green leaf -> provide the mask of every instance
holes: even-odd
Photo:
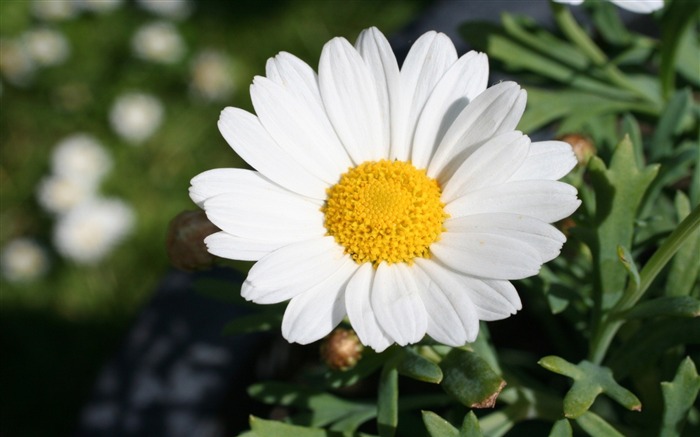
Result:
[[[680,45],[679,42],[685,31],[689,26],[692,27],[692,23],[697,20],[698,11],[700,8],[700,2],[690,1],[672,1],[665,12],[662,23],[660,78],[665,96],[669,96],[675,89],[675,72]],[[697,69],[695,72],[697,76]]]
[[[444,376],[441,386],[447,393],[468,407],[473,408],[490,408],[494,406],[497,398],[506,383],[480,356],[473,352],[460,349],[452,349],[445,357],[440,364]]]
[[[423,421],[428,432],[431,437],[460,437],[459,431],[446,420],[431,411],[422,411],[422,415]]]
[[[638,289],[640,283],[640,275],[633,258],[629,250],[622,246],[618,246],[617,249],[618,257],[621,262],[627,271],[632,281]]]
[[[437,384],[441,382],[443,377],[442,371],[438,365],[417,353],[411,348],[406,347],[402,351],[401,357],[397,367],[399,374],[421,381]]]
[[[700,344],[700,316],[691,318],[675,318],[653,319],[647,321],[630,337],[626,339],[624,343],[615,348],[608,361],[608,365],[619,378],[623,378],[639,369],[655,364],[663,353],[673,346],[689,344]]]
[[[658,317],[662,316],[667,317],[696,317],[700,316],[700,300],[689,296],[665,296],[646,301],[636,305],[628,311],[618,315],[626,319]]]
[[[254,436],[259,437],[278,437],[283,436],[306,437],[370,437],[369,435],[361,433],[343,432],[331,431],[318,428],[310,428],[294,425],[272,420],[266,420],[251,415],[249,421]]]
[[[679,52],[676,59],[676,69],[684,78],[695,86],[700,88],[700,76],[697,71],[700,71],[700,59],[697,55],[700,51],[700,41],[698,37],[698,32],[696,26],[688,26],[680,40],[678,48]]]
[[[335,388],[345,387],[354,384],[373,373],[382,366],[389,356],[394,352],[392,348],[383,353],[379,354],[375,353],[370,348],[365,348],[363,352],[362,357],[354,367],[345,371],[335,370],[328,370],[324,376],[325,382],[328,387]]]
[[[576,365],[556,356],[546,356],[537,363],[550,371],[573,378],[574,382],[564,399],[564,415],[568,418],[577,418],[587,412],[599,394],[604,393],[628,409],[636,411],[641,411],[641,403],[635,395],[621,386],[614,380],[612,371],[608,368],[599,366],[585,360]]]
[[[672,96],[662,113],[651,140],[651,147],[649,151],[649,156],[651,161],[657,161],[662,157],[670,156],[672,149],[674,135],[680,132],[682,124],[687,116],[689,116],[692,106],[692,94],[689,88],[678,90],[673,96]]]
[[[300,416],[304,425],[320,427],[338,421],[356,413],[374,413],[376,406],[365,402],[351,402],[321,391],[295,385],[277,382],[266,382],[252,385],[247,389],[250,397],[266,404],[275,405],[290,406],[309,411],[309,413]]]
[[[593,437],[605,436],[606,437],[625,437],[605,420],[599,416],[589,411],[576,419],[577,424],[586,432]]]
[[[696,229],[687,237],[683,245],[674,256],[671,264],[665,289],[666,296],[688,296],[697,282],[700,271],[700,264],[698,261],[698,253],[700,253],[700,229]],[[679,191],[676,195],[675,200],[676,211],[680,222],[691,213],[691,206],[690,201],[684,193]]]
[[[661,428],[659,435],[661,437],[672,437],[682,435],[683,426],[688,412],[695,402],[700,390],[700,377],[697,372],[694,362],[687,356],[679,367],[673,381],[669,382],[662,382],[661,386],[664,402],[664,410]]]
[[[592,17],[596,27],[606,41],[614,45],[626,45],[633,39],[620,19],[618,13],[617,8],[608,2],[595,2]]]
[[[380,377],[378,391],[377,414],[377,425],[380,437],[393,437],[396,431],[398,424],[398,371],[396,365],[396,359],[391,359],[385,364]]]
[[[641,168],[645,162],[644,153],[641,130],[638,122],[632,114],[626,113],[622,119],[620,137],[624,137],[628,135],[633,146],[637,167]]]
[[[274,312],[268,311],[235,318],[226,325],[223,330],[223,335],[231,335],[267,331],[278,328],[281,324],[283,313],[283,307],[281,312]]]
[[[478,419],[473,411],[469,411],[465,416],[461,427],[459,431],[459,437],[480,437],[484,434],[482,434]]]
[[[568,419],[564,418],[559,420],[555,422],[550,432],[549,437],[572,437],[572,429]]]
[[[599,294],[596,299],[603,310],[611,308],[621,297],[627,275],[625,269],[619,262],[617,254],[617,246],[631,247],[637,211],[646,191],[658,172],[658,166],[638,168],[632,144],[628,137],[618,144],[608,169],[599,157],[592,158],[589,164],[589,172],[596,195],[596,239],[587,242],[595,258],[595,287]]]

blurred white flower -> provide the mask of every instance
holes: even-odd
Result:
[[[56,175],[51,175],[42,179],[39,183],[36,194],[39,205],[47,211],[56,214],[65,214],[75,207],[94,197],[96,190],[96,186],[84,183],[79,180]]]
[[[38,66],[49,66],[58,65],[62,63],[67,59],[71,52],[69,42],[61,32],[47,28],[38,28],[29,30],[22,35],[22,40],[26,47],[28,53]]]
[[[111,169],[113,164],[112,159],[102,144],[96,139],[90,135],[82,133],[77,133],[63,139],[55,147],[52,156],[52,166],[54,174],[67,179],[75,180],[82,184],[95,187]]]
[[[191,14],[193,7],[193,3],[189,0],[137,0],[137,3],[144,9],[152,13],[166,18],[179,20],[186,18]]]
[[[172,23],[162,21],[147,24],[139,28],[133,37],[131,42],[133,51],[137,57],[149,61],[164,63],[174,63],[182,59],[185,49],[184,43],[176,28]]]
[[[232,93],[234,85],[230,58],[220,52],[213,50],[206,50],[199,53],[193,60],[191,64],[191,73],[190,90],[193,96],[197,98],[209,101],[219,101],[227,99]]]
[[[117,134],[127,141],[133,144],[137,144],[141,143],[151,136],[159,127],[162,121],[164,113],[164,109],[159,100],[150,95],[142,93],[128,93],[119,97],[113,105],[109,115],[111,126]]]
[[[35,64],[32,58],[28,52],[25,46],[16,40],[10,39],[0,39],[0,71],[7,81],[16,86],[24,86],[30,83],[33,77],[35,70]]]
[[[9,281],[14,282],[21,282],[33,280],[43,275],[48,271],[49,265],[49,259],[45,249],[32,239],[26,238],[18,238],[11,241],[4,246],[0,255],[0,268],[4,277]]]
[[[80,0],[80,5],[82,9],[92,12],[100,14],[111,12],[121,6],[124,2],[124,0]]]
[[[54,230],[54,244],[58,252],[63,256],[81,264],[95,264],[103,258],[120,242],[126,237],[133,227],[134,223],[134,213],[131,207],[119,199],[95,199],[77,206],[59,219]]]
[[[664,7],[664,0],[608,0],[610,1],[619,7],[637,13],[650,13]],[[555,2],[567,4],[578,5],[582,4],[584,0],[554,0]]]
[[[34,0],[32,3],[32,12],[35,17],[41,19],[41,20],[54,21],[64,20],[76,17],[79,12],[79,3],[75,0]]]

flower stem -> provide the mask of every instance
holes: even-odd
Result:
[[[700,204],[685,218],[657,250],[641,270],[640,275],[640,281],[638,287],[633,281],[629,281],[627,289],[622,297],[611,310],[609,314],[604,317],[592,338],[589,359],[596,364],[601,364],[610,345],[619,328],[626,322],[618,316],[635,305],[644,294],[658,274],[678,250],[684,242],[689,240],[689,236],[700,227]]]

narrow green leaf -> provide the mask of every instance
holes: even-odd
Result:
[[[555,422],[550,432],[549,437],[572,437],[572,429],[568,419],[564,418],[559,420]]]
[[[249,419],[250,426],[256,437],[278,437],[283,436],[306,437],[352,437],[357,435],[352,433],[344,433],[316,428],[310,428],[294,425],[272,420],[267,420],[252,416]],[[357,434],[358,437],[362,436],[362,434]]]
[[[662,23],[660,79],[662,84],[665,96],[670,96],[675,89],[675,72],[680,45],[679,41],[685,31],[697,18],[700,2],[690,1],[675,1],[671,2],[664,15]]]
[[[423,421],[428,432],[431,437],[459,437],[459,431],[446,420],[431,411],[422,411],[422,415]]]
[[[377,414],[377,425],[380,437],[394,437],[398,423],[398,372],[395,359],[391,359],[385,364],[380,377],[378,391]]]
[[[551,371],[572,378],[574,382],[564,399],[564,415],[568,418],[577,418],[587,412],[599,394],[604,393],[628,409],[636,411],[641,411],[641,403],[635,395],[618,384],[613,377],[613,373],[609,368],[599,366],[585,360],[575,365],[557,356],[549,356],[541,359],[538,364]]]
[[[686,241],[673,258],[664,293],[668,296],[688,296],[691,292],[696,284],[700,273],[700,262],[698,262],[698,253],[700,253],[700,229],[697,229],[688,236]],[[683,192],[679,191],[676,195],[675,200],[676,211],[680,222],[691,213],[691,204],[689,199]]]
[[[421,381],[438,384],[442,381],[443,375],[439,366],[433,362],[415,352],[413,349],[407,347],[402,350],[401,358],[397,367],[399,374]]]
[[[645,163],[644,152],[641,130],[639,124],[633,115],[626,113],[622,119],[620,137],[629,136],[633,148],[637,166],[639,168],[643,167]]]
[[[626,270],[627,270],[632,281],[638,288],[640,284],[640,276],[638,270],[634,261],[631,254],[628,249],[618,244],[617,251],[619,260],[621,261]]]
[[[687,356],[679,367],[673,381],[669,382],[662,382],[661,387],[664,400],[664,410],[661,428],[659,434],[660,437],[672,437],[682,435],[683,426],[688,412],[695,402],[700,390],[700,377],[697,372],[694,362]]]
[[[671,154],[673,143],[673,136],[678,133],[685,117],[689,115],[692,107],[692,95],[690,89],[686,88],[678,91],[673,95],[664,109],[658,122],[651,140],[651,147],[649,151],[650,161],[656,161]]]
[[[603,311],[612,307],[620,298],[625,285],[627,273],[618,260],[617,246],[631,247],[637,211],[646,191],[658,172],[658,166],[638,167],[631,141],[626,137],[617,145],[608,169],[598,156],[591,159],[588,169],[596,195],[596,238],[588,243],[593,253],[595,261],[595,288],[599,294],[596,298],[598,304]]]
[[[597,29],[606,41],[614,45],[625,45],[629,44],[632,38],[630,34],[620,19],[618,13],[617,8],[608,2],[593,2],[594,9],[592,17]]]
[[[441,387],[450,395],[468,407],[473,408],[492,408],[495,404],[497,398],[506,383],[497,373],[493,371],[486,361],[473,352],[460,349],[452,349],[440,364],[444,375]]]
[[[480,427],[478,419],[473,411],[469,411],[465,416],[461,427],[459,431],[459,437],[480,437],[483,435]]]
[[[700,40],[698,37],[698,31],[696,27],[691,25],[686,30],[680,40],[678,49],[679,51],[676,60],[676,69],[684,78],[695,86],[700,88],[700,76],[697,71],[700,71],[700,59],[697,55],[700,51]]]
[[[620,314],[620,316],[626,319],[660,317],[660,316],[671,317],[696,317],[700,316],[700,300],[690,296],[666,296],[658,298],[652,299],[638,304],[626,312]]]
[[[391,349],[381,354],[377,354],[368,348],[364,348],[362,357],[353,368],[343,371],[328,370],[324,376],[325,382],[328,387],[335,388],[345,387],[354,384],[373,373],[383,365],[383,364],[392,353]]]
[[[599,416],[589,411],[576,419],[577,424],[586,432],[593,437],[605,436],[606,437],[625,437],[605,420]]]
[[[223,329],[223,335],[231,335],[267,331],[278,328],[281,324],[283,313],[281,312],[276,312],[266,311],[259,313],[253,314],[236,318],[229,322]]]

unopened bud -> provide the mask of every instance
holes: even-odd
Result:
[[[181,270],[190,271],[208,268],[213,264],[215,257],[208,252],[203,240],[207,236],[219,231],[217,227],[209,221],[204,211],[184,211],[171,220],[168,229],[166,245],[169,258],[173,266]]]
[[[596,155],[597,151],[596,148],[590,139],[580,134],[567,134],[559,139],[570,144],[576,156],[579,166],[583,167],[587,165],[589,160]]]
[[[362,356],[363,346],[354,331],[350,329],[341,328],[337,328],[327,336],[323,341],[320,352],[322,359],[328,367],[334,370],[348,370],[355,366]]]

